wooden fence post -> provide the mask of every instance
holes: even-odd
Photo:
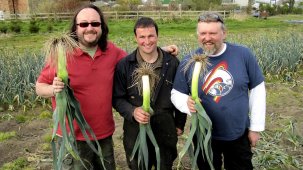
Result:
[[[195,17],[204,11],[184,11],[181,9],[177,10],[179,11],[163,11],[159,10],[153,11],[120,11],[102,12],[106,15],[108,15],[108,18],[113,19],[122,19],[137,18],[137,19],[142,15],[149,17],[153,17],[159,19],[161,19],[161,17],[171,19],[174,17],[178,17],[183,18],[181,17],[193,19],[191,18]],[[26,20],[30,19],[34,17],[38,19],[52,18],[56,20],[64,19],[69,19],[72,17],[71,13],[38,13],[36,14],[8,14],[8,17],[5,16],[5,14],[4,14],[4,18],[9,20],[12,19],[17,19],[15,18]],[[222,14],[224,18],[227,18],[234,11],[227,11],[223,10],[225,11],[214,11]]]

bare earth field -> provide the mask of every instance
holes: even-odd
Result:
[[[51,130],[51,118],[40,118],[39,116],[43,111],[47,110],[40,107],[25,112],[21,111],[4,111],[0,112],[0,132],[9,132],[14,131],[16,132],[16,136],[4,141],[0,141],[0,169],[4,167],[3,165],[7,163],[12,162],[18,158],[24,158],[26,161],[24,169],[36,169],[47,170],[52,169],[52,159],[50,146],[48,142],[50,138]],[[294,127],[294,131],[302,137],[303,135],[303,79],[302,77],[298,79],[297,84],[291,83],[267,83],[267,119],[266,132],[269,132],[280,129],[284,129],[289,122],[293,122]],[[122,142],[122,126],[123,120],[117,113],[114,115],[116,123],[116,131],[114,135],[115,153],[117,169],[127,169]],[[303,145],[302,141],[294,148],[288,139],[278,144],[283,146],[280,148],[292,148],[285,151],[292,155],[297,155],[299,159],[298,160],[301,165],[303,164]],[[34,115],[32,119],[26,121],[21,123],[15,118],[22,114]],[[190,169],[190,165],[187,156],[183,160],[182,169]],[[184,136],[180,137],[178,148],[181,148],[185,138]],[[292,170],[297,168],[288,168]],[[257,149],[262,146],[258,145]],[[188,130],[188,123],[187,124],[187,132]]]

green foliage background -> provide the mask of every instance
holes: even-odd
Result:
[[[0,61],[1,79],[0,92],[1,104],[10,104],[19,105],[25,103],[31,103],[37,100],[34,91],[34,86],[37,75],[43,65],[44,59],[41,49],[45,41],[53,34],[68,31],[70,23],[66,21],[46,21],[33,20],[29,21],[16,21],[10,22],[8,21],[0,22],[0,27],[9,24],[19,23],[20,29],[20,34],[11,30],[7,33],[2,33],[0,39]],[[287,16],[273,17],[267,20],[252,18],[248,18],[244,20],[239,20],[232,18],[226,19],[226,23],[228,30],[228,41],[245,45],[251,48],[256,55],[260,65],[264,73],[268,79],[277,77],[283,80],[292,81],[295,79],[297,71],[302,64],[303,34],[303,24],[292,24],[284,21],[289,20],[297,19],[298,16]],[[179,46],[181,52],[179,56],[181,58],[188,53],[198,47],[196,36],[196,20],[180,20],[157,20],[159,28],[159,46],[164,46],[170,44],[175,44]],[[110,20],[108,23],[110,31],[109,35],[109,39],[128,52],[130,52],[136,48],[133,31],[133,26],[136,20],[126,20],[120,21]],[[33,34],[32,27],[34,22],[39,32]],[[50,33],[49,24],[53,28]]]
[[[302,86],[297,78],[303,75],[302,69],[303,51],[303,24],[295,24],[285,21],[298,20],[302,20],[302,16],[298,15],[284,15],[280,16],[270,17],[266,20],[249,17],[240,20],[236,17],[232,17],[226,20],[228,31],[228,41],[242,44],[251,48],[256,55],[260,65],[266,76],[266,82],[272,86],[276,83],[285,83],[287,87],[283,92],[277,92],[273,89],[267,90],[270,95],[267,99],[270,105],[279,106],[275,103],[283,103],[283,98],[274,97],[284,92],[290,95],[301,95],[297,93],[303,91]],[[41,51],[44,43],[51,35],[68,30],[70,23],[66,21],[36,21],[34,25],[39,26],[39,32],[33,34],[30,30],[30,21],[17,21],[21,29],[19,34],[10,29],[5,33],[0,33],[0,112],[19,110],[23,109],[24,111],[42,105],[47,105],[48,101],[35,95],[34,86],[37,77],[44,63],[44,57]],[[291,150],[296,149],[296,151],[302,148],[302,137],[295,133],[295,121],[288,119],[283,119],[272,112],[268,120],[277,124],[275,129],[270,129],[263,133],[260,143],[261,147],[255,151],[254,165],[259,169],[285,169],[289,168],[298,169],[303,169],[302,153],[295,155]],[[159,27],[159,45],[162,46],[170,44],[175,44],[179,46],[181,53],[179,56],[181,58],[190,51],[198,47],[196,39],[196,20],[173,19],[175,20],[157,20]],[[111,20],[108,22],[110,31],[109,39],[128,52],[134,50],[136,46],[134,39],[133,30],[134,20],[127,20],[119,21]],[[27,165],[26,160],[20,158],[14,164],[20,163],[22,168]],[[10,21],[0,21],[0,28],[12,24]],[[297,86],[299,92],[292,92],[288,86]],[[15,116],[20,123],[28,120],[21,116]],[[12,164],[8,164],[3,167],[11,169]],[[287,145],[282,145],[286,140],[289,144]],[[300,100],[298,100],[298,105],[300,105]],[[51,25],[52,30],[48,29]],[[6,118],[3,114],[2,119]]]

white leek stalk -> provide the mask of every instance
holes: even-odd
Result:
[[[189,63],[184,67],[189,68],[190,64],[194,62],[194,67],[192,76],[191,89],[191,98],[195,101],[195,105],[197,112],[195,113],[191,113],[192,116],[191,121],[191,128],[186,142],[183,148],[179,154],[179,161],[178,166],[180,166],[181,160],[187,151],[189,151],[189,155],[191,159],[192,169],[196,169],[196,163],[198,155],[201,150],[204,159],[206,158],[209,165],[211,169],[214,169],[212,162],[212,158],[213,156],[212,152],[210,139],[211,137],[212,123],[201,104],[198,92],[199,79],[201,71],[203,68],[203,73],[206,72],[206,66],[208,65],[207,56],[203,55],[194,55]],[[195,151],[193,151],[192,146],[191,147],[194,134],[197,140]]]
[[[150,88],[149,77],[148,75],[144,75],[142,76],[142,80],[143,96],[143,106],[142,106],[144,111],[146,112],[150,112]]]
[[[195,62],[194,69],[192,77],[191,88],[191,95],[193,99],[196,103],[201,102],[199,101],[198,92],[198,83],[201,69],[202,63],[200,62]]]
[[[139,133],[135,143],[131,157],[132,160],[138,150],[138,167],[140,167],[140,169],[144,169],[148,170],[148,160],[149,162],[148,153],[148,148],[146,140],[147,135],[155,148],[157,163],[157,168],[155,169],[160,169],[160,156],[159,147],[157,143],[153,133],[149,122],[146,124],[140,124],[139,127]],[[142,78],[142,88],[143,102],[142,107],[145,112],[151,113],[152,111],[151,107],[150,106],[150,95],[151,91],[150,84],[150,80],[149,75],[142,75],[141,80]],[[143,68],[148,70],[143,71],[143,73],[147,73],[145,71],[153,73],[153,69],[152,71],[150,67],[146,68],[145,67]],[[139,71],[140,73],[140,68]]]

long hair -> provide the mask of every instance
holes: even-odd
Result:
[[[78,42],[78,38],[76,34],[77,24],[77,16],[81,10],[85,9],[86,8],[91,8],[95,10],[99,15],[101,20],[101,26],[102,32],[101,36],[98,41],[98,45],[103,52],[106,50],[107,46],[107,40],[109,31],[108,27],[104,18],[104,16],[101,10],[101,9],[96,6],[92,4],[88,4],[80,8],[76,13],[73,18],[72,24],[70,29],[70,33],[76,35],[72,37]]]

